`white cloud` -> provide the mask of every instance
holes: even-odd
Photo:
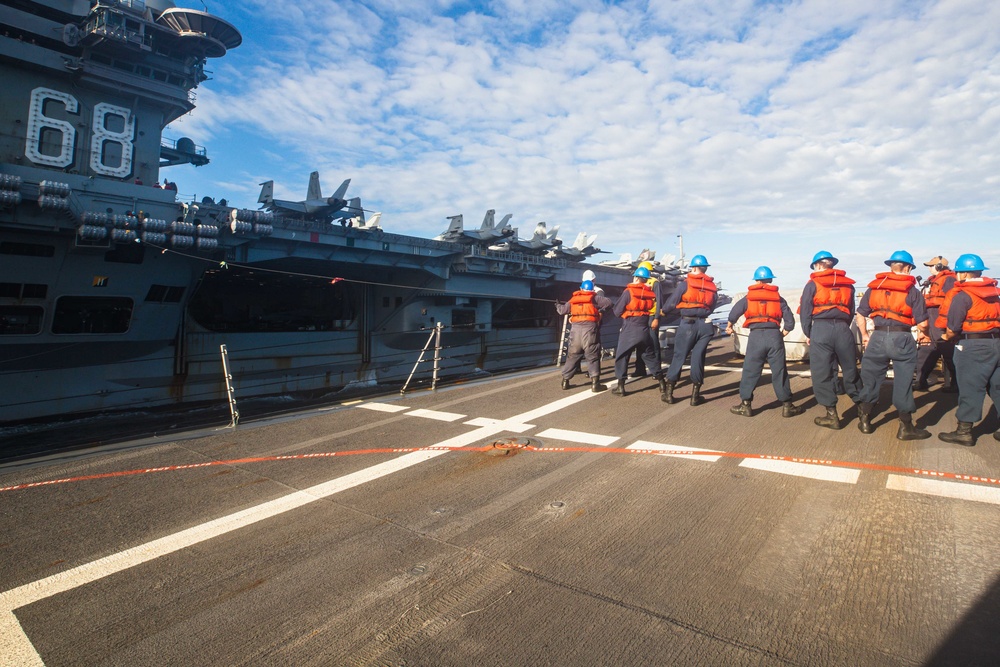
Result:
[[[969,0],[759,3],[692,0],[634,3],[501,1],[479,14],[456,2],[270,2],[246,0],[225,11],[257,21],[245,30],[246,43],[216,66],[218,75],[199,91],[199,109],[180,126],[200,143],[238,144],[245,173],[271,174],[277,185],[297,192],[315,167],[331,181],[351,176],[353,193],[385,212],[384,224],[425,235],[440,232],[446,215],[463,212],[472,220],[488,207],[511,212],[522,230],[544,218],[571,240],[579,230],[602,234],[598,245],[635,253],[651,230],[662,238],[717,230],[813,238],[822,228],[868,231],[876,224],[889,229],[1000,218],[997,184],[1000,164],[1000,5]],[[260,141],[259,159],[243,144]]]

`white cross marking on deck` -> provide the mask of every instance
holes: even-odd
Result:
[[[664,456],[669,456],[711,462],[717,462],[722,456],[710,454],[713,450],[706,450],[693,447],[680,446],[668,444],[663,444],[645,441],[637,441],[626,448],[633,450],[647,450],[662,451]],[[706,455],[696,454],[672,454],[673,451],[695,452],[704,451]]]
[[[409,416],[415,416],[440,421],[451,422],[466,418],[466,415],[422,409],[415,409],[405,413]]]
[[[571,442],[605,447],[610,445],[620,439],[616,436],[609,436],[568,430],[549,428],[537,435],[541,438],[552,438]]]
[[[738,465],[742,467],[827,481],[856,484],[860,475],[860,470],[788,461],[765,459],[745,459]]]
[[[240,511],[53,575],[0,594],[0,654],[9,666],[38,666],[44,664],[13,612],[24,606],[95,581],[193,545],[256,523],[448,453],[448,448],[467,446],[499,433],[509,430],[507,424],[522,425],[532,419],[545,416],[597,395],[588,391],[572,395],[522,414],[437,443],[429,448],[407,454],[376,465]]]
[[[386,412],[390,413],[401,412],[409,409],[408,407],[377,402],[365,402],[352,406],[355,407],[376,411]]]
[[[967,484],[960,482],[913,477],[890,474],[886,484],[887,489],[931,495],[1000,505],[1000,489]]]

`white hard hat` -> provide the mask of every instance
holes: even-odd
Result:
[[[596,277],[595,273],[591,270],[586,270],[582,276],[582,280],[586,280],[595,281]]]

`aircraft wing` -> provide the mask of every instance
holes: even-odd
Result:
[[[270,204],[274,209],[293,212],[305,215],[308,212],[304,202],[296,202],[281,200],[273,200]]]

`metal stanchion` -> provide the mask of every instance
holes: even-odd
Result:
[[[567,349],[567,336],[569,319],[569,315],[565,314],[563,319],[559,351],[557,357],[557,366],[561,366],[563,362]]]
[[[228,427],[234,428],[238,425],[239,415],[237,407],[232,384],[232,377],[229,366],[227,349],[224,343],[220,347],[223,368],[226,385],[227,393],[231,415],[231,421]]]
[[[435,329],[435,355],[433,361],[432,390],[436,390],[439,376],[439,368],[441,345],[441,334],[443,326],[441,322],[437,322]]]
[[[424,357],[430,348],[433,341],[438,340],[438,345],[435,352],[435,360],[434,382],[436,385],[437,369],[437,358],[439,355],[438,351],[440,344],[440,333],[442,325],[439,321],[435,326],[413,367],[406,381],[400,391],[402,396],[405,392],[417,369],[420,363],[424,362]]]

